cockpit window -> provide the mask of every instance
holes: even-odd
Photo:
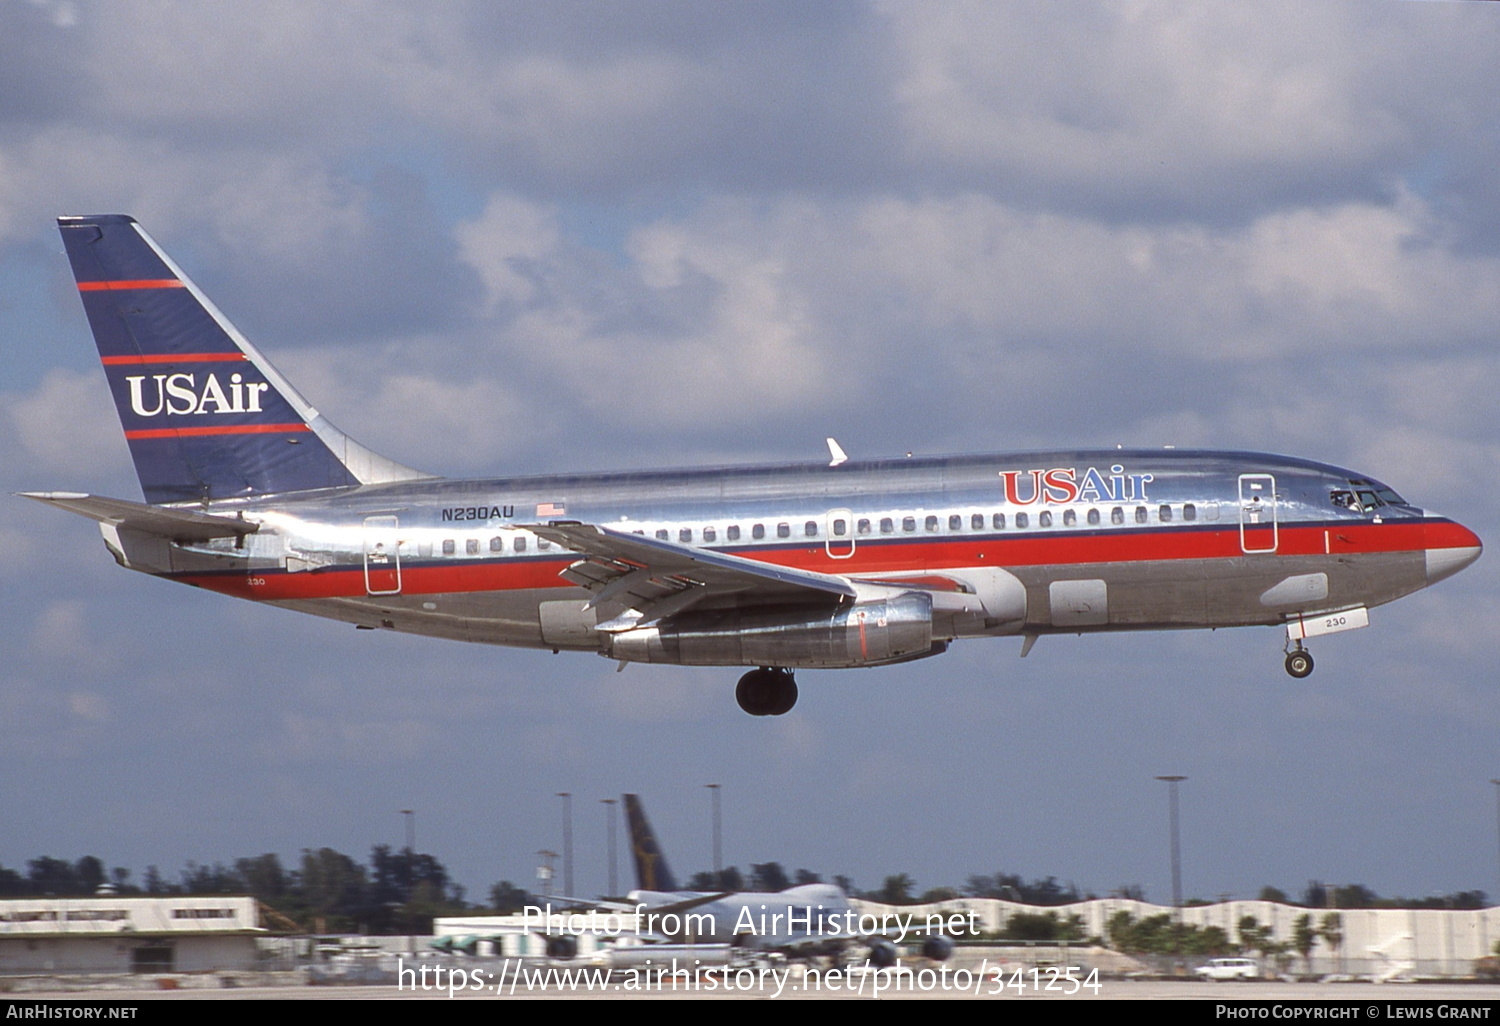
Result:
[[[1393,490],[1378,482],[1367,479],[1350,479],[1350,485],[1367,510],[1383,505],[1409,505],[1406,500]]]
[[[1333,490],[1330,494],[1330,500],[1332,505],[1339,508],[1346,508],[1359,512],[1361,508],[1352,491],[1342,490]]]

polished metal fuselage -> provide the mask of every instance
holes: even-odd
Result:
[[[554,521],[577,521],[844,578],[891,595],[907,591],[938,596],[931,621],[934,644],[969,636],[1276,624],[1320,612],[1381,605],[1426,586],[1434,548],[1460,551],[1479,542],[1462,526],[1400,502],[1340,507],[1330,495],[1378,483],[1341,468],[1265,454],[1150,450],[1040,452],[765,467],[413,482],[213,504],[211,511],[256,522],[261,530],[244,538],[180,544],[146,536],[116,538],[111,546],[127,565],[230,594],[371,627],[491,644],[598,651],[616,658],[638,658],[580,614],[591,594],[558,575],[580,558],[530,529]],[[768,608],[750,591],[691,611],[682,622],[835,615],[837,602]],[[658,645],[658,660],[743,665],[842,665],[708,648],[693,658],[673,657]]]

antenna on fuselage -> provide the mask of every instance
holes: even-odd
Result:
[[[831,459],[829,465],[831,467],[836,467],[847,461],[848,457],[836,440],[832,437],[827,437],[826,441],[829,451]]]

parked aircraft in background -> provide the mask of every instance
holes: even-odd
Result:
[[[846,954],[852,946],[866,946],[871,964],[881,969],[896,964],[897,944],[909,941],[919,946],[922,956],[941,962],[954,951],[953,936],[977,935],[977,922],[962,914],[938,915],[932,920],[910,912],[860,913],[840,887],[822,883],[805,884],[774,892],[695,891],[679,889],[637,794],[624,794],[623,799],[639,889],[631,892],[621,909],[638,912],[643,934],[654,934],[667,943],[723,944],[802,956]]]
[[[220,592],[375,628],[495,644],[593,652],[618,661],[750,667],[736,687],[740,706],[756,716],[785,714],[797,699],[794,669],[875,666],[938,655],[957,639],[1020,635],[1023,655],[1044,634],[1264,625],[1284,628],[1287,672],[1303,678],[1313,669],[1306,638],[1366,626],[1370,610],[1454,574],[1480,555],[1480,539],[1453,520],[1419,509],[1367,473],[1260,453],[1125,449],[850,461],[831,439],[829,463],[467,480],[442,480],[378,456],[333,427],[275,370],[129,216],[60,217],[60,229],[147,503],[68,492],[26,493],[30,497],[99,521],[107,547],[122,566]]]

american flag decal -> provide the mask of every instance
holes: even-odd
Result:
[[[565,505],[561,503],[550,503],[538,504],[536,508],[536,517],[540,518],[566,515]]]

